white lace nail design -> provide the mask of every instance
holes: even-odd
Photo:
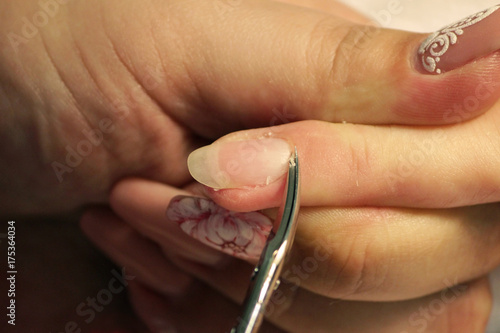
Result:
[[[500,5],[498,5],[470,16],[460,21],[445,27],[429,36],[421,45],[418,52],[421,57],[423,67],[429,72],[439,74],[443,72],[438,65],[441,59],[441,56],[447,52],[451,45],[457,44],[458,36],[463,35],[464,31],[463,29],[473,25],[481,21],[499,9]]]
[[[261,254],[273,225],[271,219],[259,212],[251,212],[245,213],[237,212],[233,212],[219,206],[209,199],[185,196],[178,196],[171,200],[167,213],[167,217],[172,221],[178,223],[182,230],[192,237],[208,245],[231,255],[245,259],[250,258],[258,258]]]

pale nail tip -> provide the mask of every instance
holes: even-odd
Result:
[[[212,174],[216,168],[212,165],[217,162],[217,158],[216,154],[210,153],[209,146],[200,148],[191,153],[188,158],[188,169],[192,177],[201,184],[215,189],[233,188],[228,175],[222,171],[215,172],[215,175]]]
[[[234,170],[228,167],[228,170],[220,169],[219,162],[219,152],[225,148],[215,144],[197,149],[188,156],[188,168],[192,177],[198,182],[208,187],[219,190],[224,189],[251,188],[256,187],[265,186],[279,179],[282,175],[286,173],[286,169],[292,156],[292,151],[289,143],[283,139],[277,138],[263,138],[250,141],[255,143],[248,147],[257,147],[258,153],[252,160],[246,161],[235,155],[234,162],[240,170],[234,175]]]
[[[207,155],[210,148],[207,146],[198,149],[192,152],[188,157],[187,163],[189,172],[194,179],[198,182],[202,184],[210,187],[217,186],[212,178],[210,174],[209,168],[209,164],[210,160]]]

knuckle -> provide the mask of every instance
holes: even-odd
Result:
[[[348,240],[344,237],[344,241],[334,240],[338,245],[333,249],[325,261],[321,264],[317,274],[314,274],[314,278],[307,281],[308,288],[321,295],[336,298],[344,298],[355,299],[357,295],[366,294],[370,294],[386,287],[388,279],[389,267],[380,262],[381,255],[385,256],[386,249],[382,248],[378,242],[374,242],[367,236],[362,235],[353,237]]]
[[[340,298],[357,299],[353,295],[368,295],[384,293],[391,288],[391,263],[398,261],[397,252],[391,242],[383,241],[390,238],[385,228],[375,234],[366,232],[366,221],[383,224],[390,216],[385,209],[370,209],[363,214],[363,218],[349,223],[348,227],[339,229],[328,224],[313,230],[302,228],[295,239],[292,256],[293,260],[289,264],[285,270],[285,275],[289,281],[323,296],[334,298]],[[329,221],[331,217],[329,209],[321,210],[311,211],[303,210],[302,223],[313,219]]]
[[[352,130],[356,129],[356,137],[349,141],[347,146],[350,158],[347,159],[347,165],[349,169],[349,175],[353,178],[351,182],[358,184],[360,179],[366,179],[369,175],[372,169],[371,167],[374,156],[372,153],[373,141],[373,137],[368,141],[368,136],[361,127],[357,127],[352,126]]]
[[[344,86],[350,86],[351,70],[354,64],[361,60],[371,46],[371,41],[381,30],[375,26],[361,25],[346,25],[334,31],[330,31],[330,34],[336,34],[342,36],[334,47],[334,51],[330,53],[330,70],[326,73],[330,76],[327,78],[333,82],[337,82]],[[326,40],[333,38],[327,35]]]
[[[380,260],[380,248],[365,237],[357,237],[350,246],[350,249],[346,256],[341,260],[341,265],[337,264],[338,269],[336,273],[334,283],[329,285],[329,289],[325,288],[329,295],[344,298],[355,298],[359,295],[376,292],[384,287],[387,281],[388,265],[381,265]]]
[[[308,66],[309,72],[321,77],[326,83],[330,78],[330,74],[332,71],[332,66],[338,57],[345,55],[343,52],[339,54],[338,52],[345,50],[340,48],[343,44],[343,41],[349,30],[345,25],[340,25],[335,21],[328,18],[323,18],[316,23],[311,30],[308,37],[308,43],[306,49],[306,62]],[[337,76],[334,77],[336,80]]]
[[[367,90],[367,85],[361,84],[367,76],[364,70],[361,75],[358,67],[362,66],[365,71],[376,70],[380,67],[367,57],[368,51],[377,46],[375,38],[382,29],[371,25],[356,25],[327,17],[318,20],[309,33],[305,51],[305,60],[307,73],[313,78],[316,96],[320,96],[316,101],[322,111],[322,119],[330,121],[340,121],[344,120],[353,121],[358,118],[345,110],[364,109],[372,106],[376,94],[371,89]],[[376,51],[374,56],[379,58],[380,52]],[[336,94],[331,92],[342,92]]]
[[[348,23],[342,23],[329,17],[326,17],[318,21],[311,30],[309,37],[309,42],[306,49],[307,63],[313,68],[312,73],[326,74],[328,79],[334,82],[346,77],[349,69],[346,65],[350,63],[357,57],[366,51],[370,45],[372,40],[382,29],[369,25],[355,25]],[[326,71],[324,66],[329,66]]]
[[[346,37],[349,33],[349,28],[346,24],[342,24],[328,17],[320,19],[313,27],[308,34],[305,50],[305,56],[306,72],[311,76],[315,92],[314,96],[320,96],[316,102],[320,105],[328,108],[327,120],[334,120],[336,111],[339,107],[335,105],[330,92],[341,89],[348,71],[349,52]]]

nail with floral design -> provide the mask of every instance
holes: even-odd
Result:
[[[491,54],[496,51],[500,50],[500,10],[500,4],[470,16],[460,21],[445,27],[429,36],[421,45],[418,51],[417,68],[420,72],[427,74],[441,74],[461,67],[477,59]]]
[[[183,231],[192,237],[214,248],[236,257],[247,260],[253,260],[258,259],[266,243],[269,234],[273,226],[272,220],[265,215],[259,212],[233,212],[219,206],[209,199],[197,197],[179,196],[172,199],[167,211],[167,216],[170,221],[178,224]]]

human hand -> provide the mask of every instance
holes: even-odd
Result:
[[[82,228],[96,244],[118,262],[132,270],[141,282],[131,288],[132,299],[139,314],[153,331],[159,331],[159,323],[173,322],[175,327],[188,332],[198,332],[203,326],[207,332],[225,331],[238,315],[238,307],[228,301],[241,302],[258,252],[254,246],[263,244],[256,235],[256,225],[269,226],[271,221],[209,207],[199,199],[174,199],[179,195],[209,196],[219,204],[239,212],[276,206],[280,203],[284,181],[283,174],[275,174],[268,184],[263,183],[273,171],[285,173],[287,158],[278,148],[285,147],[290,152],[289,142],[297,146],[301,158],[302,180],[302,206],[294,249],[289,263],[283,274],[284,283],[271,307],[269,321],[288,332],[456,332],[483,332],[490,312],[491,296],[485,275],[500,263],[499,160],[498,156],[499,138],[496,129],[500,115],[500,102],[486,114],[464,124],[440,128],[418,128],[354,125],[307,121],[231,134],[196,152],[189,158],[191,171],[195,178],[213,187],[189,186],[185,192],[162,184],[136,179],[120,181],[110,195],[112,206],[117,215],[106,211],[91,211],[82,218]],[[186,236],[185,232],[203,243],[249,262],[230,261]],[[241,249],[224,245],[233,238],[240,239]],[[279,328],[267,326],[268,332],[279,332]],[[165,217],[165,207],[173,198],[169,211]],[[216,317],[210,309],[221,309]],[[285,145],[275,144],[283,138]]]
[[[462,52],[461,47],[477,41],[477,31],[461,36],[460,52],[448,52],[440,64],[446,75],[432,75],[422,68],[417,51],[424,35],[380,29],[355,23],[363,20],[351,13],[349,21],[335,16],[337,9],[319,1],[290,1],[293,5],[271,1],[240,2],[236,1],[74,1],[64,4],[24,0],[0,4],[2,38],[0,42],[0,108],[4,120],[0,125],[2,140],[1,190],[2,213],[55,213],[93,203],[106,203],[110,186],[121,177],[134,175],[178,186],[186,185],[191,180],[183,162],[193,149],[231,131],[306,119],[384,124],[440,124],[466,120],[484,112],[500,94],[497,78],[500,68],[497,53],[484,57],[496,48],[484,36],[472,51]],[[473,96],[474,107],[455,110],[453,105],[463,105],[463,96]]]
[[[498,262],[498,257],[489,255],[498,252],[494,243],[486,242],[490,245],[486,245],[482,238],[487,235],[493,239],[498,240],[498,231],[494,228],[495,221],[498,221],[498,215],[496,205],[487,205],[485,206],[457,209],[453,209],[442,211],[417,210],[416,212],[412,210],[408,211],[397,209],[393,213],[393,209],[389,209],[389,214],[386,214],[388,209],[374,209],[375,213],[370,209],[364,212],[359,213],[355,211],[354,216],[346,220],[350,223],[341,224],[343,226],[354,224],[354,227],[349,231],[339,231],[344,235],[366,235],[359,241],[356,237],[356,241],[352,250],[354,257],[350,258],[345,255],[340,255],[339,259],[345,258],[348,262],[343,266],[347,269],[343,271],[346,276],[345,282],[347,289],[355,287],[360,290],[356,290],[353,294],[340,295],[341,297],[348,298],[352,297],[362,299],[372,299],[372,297],[389,297],[389,299],[404,299],[415,293],[414,298],[424,292],[426,288],[443,288],[444,286],[449,286],[454,283],[458,283],[461,279],[466,280],[472,278],[460,277],[461,274],[481,275],[480,271],[483,269],[487,271]],[[405,135],[404,130],[400,128],[384,128],[385,135],[370,128],[355,126],[358,128],[348,127],[350,129],[345,131],[336,129],[332,126],[331,131],[321,127],[325,124],[319,125],[315,125],[310,128],[308,126],[300,125],[313,130],[312,132],[315,133],[313,141],[316,139],[321,143],[321,147],[325,148],[325,142],[329,142],[328,140],[322,141],[317,138],[326,138],[325,134],[340,131],[338,138],[343,139],[338,142],[333,142],[332,146],[342,144],[337,149],[341,152],[349,152],[351,139],[368,137],[368,134],[379,134],[372,137],[380,137],[381,141],[388,146],[392,146],[399,147],[400,150],[396,149],[395,157],[398,156],[399,163],[392,162],[378,150],[374,155],[381,158],[377,160],[388,161],[388,166],[386,170],[382,167],[372,170],[373,174],[367,173],[365,180],[376,179],[373,183],[367,182],[363,183],[370,185],[368,188],[368,197],[363,197],[359,192],[356,188],[353,195],[351,191],[355,184],[354,180],[358,180],[362,179],[358,173],[354,173],[354,179],[352,176],[352,172],[348,173],[342,167],[342,163],[339,163],[342,172],[338,175],[333,176],[331,173],[325,176],[321,171],[325,172],[328,168],[323,169],[320,167],[314,169],[315,164],[319,159],[313,160],[311,169],[319,170],[318,174],[324,177],[331,177],[341,179],[347,173],[349,177],[344,179],[348,186],[346,190],[340,191],[332,196],[332,191],[325,190],[326,198],[321,198],[327,200],[332,200],[340,198],[338,204],[345,202],[343,196],[348,195],[347,202],[353,200],[349,205],[358,205],[352,202],[361,201],[368,205],[375,205],[380,204],[379,199],[388,200],[396,206],[400,205],[404,207],[425,207],[426,204],[436,208],[442,207],[452,207],[455,205],[460,205],[463,199],[463,204],[470,203],[474,203],[477,199],[477,203],[483,202],[498,201],[496,192],[490,193],[476,198],[476,194],[489,185],[495,188],[497,179],[493,171],[499,168],[494,168],[496,161],[493,153],[496,142],[490,143],[489,139],[496,139],[491,133],[495,133],[495,123],[498,123],[498,116],[493,115],[498,113],[498,111],[491,111],[491,117],[481,117],[481,122],[477,121],[468,123],[465,132],[462,126],[453,128],[457,131],[449,131],[448,127],[445,132],[441,132],[434,128],[426,130],[418,129],[415,131],[411,130]],[[341,331],[343,325],[348,326],[351,332],[354,324],[361,332],[364,328],[372,331],[379,327],[384,331],[391,331],[399,332],[406,327],[408,329],[419,330],[423,327],[429,331],[437,331],[441,332],[447,329],[451,331],[460,327],[460,330],[473,331],[481,331],[487,317],[488,310],[489,292],[487,286],[484,282],[475,282],[470,285],[471,286],[465,294],[462,289],[454,289],[462,296],[457,299],[455,298],[456,294],[447,291],[423,298],[417,299],[422,303],[414,302],[405,303],[401,302],[395,303],[384,302],[383,305],[391,305],[387,307],[377,304],[373,304],[365,302],[356,303],[352,303],[357,311],[355,316],[350,316],[344,312],[338,311],[341,316],[342,322],[338,317],[332,316],[330,311],[338,310],[337,308],[333,309],[330,301],[327,296],[325,301],[323,302],[318,298],[309,299],[305,296],[299,299],[302,302],[295,302],[287,303],[285,307],[291,312],[301,306],[310,309],[316,309],[315,305],[321,305],[317,312],[325,311],[326,306],[325,303],[329,305],[326,315],[333,321],[323,320],[319,320],[314,323],[309,323],[305,317],[296,316],[292,320],[288,320],[289,325],[293,326],[292,330],[301,331],[300,323],[306,325],[307,333],[314,329],[322,329],[326,328],[330,329],[334,326]],[[143,189],[141,192],[140,187],[137,183],[133,185],[128,184],[122,185],[121,189],[115,191],[122,194],[125,202],[116,204],[115,208],[123,217],[128,223],[132,225],[144,235],[151,239],[155,240],[159,239],[163,252],[165,252],[169,258],[181,267],[186,271],[203,280],[217,290],[222,290],[224,295],[229,295],[234,299],[241,300],[242,291],[245,287],[245,282],[242,282],[240,288],[236,287],[241,283],[236,283],[233,279],[227,282],[224,278],[225,272],[221,273],[216,270],[210,270],[203,268],[197,267],[178,258],[180,253],[182,257],[187,257],[191,260],[198,261],[204,261],[213,262],[214,258],[207,258],[206,251],[199,251],[198,258],[188,251],[179,251],[172,247],[172,239],[181,240],[175,232],[169,229],[161,230],[166,227],[161,225],[165,223],[162,211],[160,214],[158,207],[163,206],[158,203],[159,198],[165,198],[172,197],[173,193],[168,193],[164,189],[156,194],[155,200],[151,190],[155,188],[150,184],[146,186],[142,184]],[[357,270],[356,267],[363,267],[362,273],[366,266],[368,271],[374,271],[378,267],[374,263],[381,259],[376,255],[382,246],[380,245],[391,244],[390,242],[386,242],[384,237],[375,237],[374,246],[375,250],[369,252],[375,253],[374,258],[366,265],[358,265],[361,260],[366,257],[363,251],[356,251],[356,249],[361,248],[368,242],[372,241],[373,235],[380,235],[388,226],[384,218],[389,219],[393,226],[402,221],[413,226],[415,221],[422,223],[420,230],[413,230],[422,236],[427,236],[423,233],[428,233],[432,235],[432,238],[426,242],[422,242],[421,239],[416,239],[412,233],[403,237],[403,241],[396,239],[394,243],[396,248],[399,243],[400,248],[406,248],[407,244],[401,244],[408,239],[415,240],[415,246],[421,251],[430,249],[435,251],[442,255],[441,257],[437,256],[435,258],[424,258],[416,261],[416,265],[404,273],[404,267],[412,266],[414,262],[412,258],[412,254],[417,258],[419,252],[411,249],[404,253],[409,257],[403,256],[402,260],[403,264],[401,270],[395,269],[391,266],[389,269],[389,278],[393,273],[393,277],[403,274],[402,283],[399,285],[388,282],[384,283],[391,291],[384,290],[383,285],[377,286],[370,288],[370,285],[361,287],[356,281],[361,281],[359,277],[356,280],[355,275],[366,276],[362,274],[354,274]],[[156,255],[142,256],[137,256],[134,254],[124,254],[120,249],[125,243],[128,244],[127,240],[137,240],[136,233],[125,225],[115,219],[116,225],[113,226],[112,217],[108,216],[101,216],[93,221],[100,221],[101,234],[99,237],[92,231],[92,227],[89,228],[92,237],[114,257],[119,257],[119,262],[126,262],[130,263],[130,258],[140,259],[145,257],[159,259],[163,256],[153,252],[149,252]],[[175,314],[184,315],[190,320],[178,321],[182,327],[189,327],[185,330],[193,329],[199,332],[191,325],[195,325],[192,320],[193,312],[193,308],[184,308],[177,303],[167,303],[163,300],[159,299],[148,293],[141,287],[133,288],[136,302],[139,303],[138,309],[142,316],[151,324],[155,318],[163,316],[170,317],[173,321],[175,318]],[[245,210],[252,206],[264,208],[263,203],[268,206],[272,206],[278,197],[279,189],[279,182],[275,182],[264,190],[257,190],[253,189],[250,192],[238,190],[222,190],[215,192],[209,191],[213,198],[219,202],[235,209]],[[473,164],[475,158],[467,154],[468,148],[475,148],[474,137],[467,141],[468,145],[459,147],[451,145],[445,145],[442,141],[456,140],[462,144],[462,137],[469,137],[475,133],[490,133],[490,135],[485,135],[482,141],[478,139],[477,147],[482,147],[481,154],[482,158],[487,161],[494,163],[483,168],[478,168],[475,173],[470,182],[464,181],[466,177],[467,173],[463,170],[461,174],[456,174],[440,177],[450,169],[446,167],[453,167],[453,170],[460,169],[462,170],[464,165]],[[171,277],[164,286],[158,276],[165,277],[171,275],[171,270],[167,275],[160,274],[144,267],[141,267],[141,271],[150,279],[145,278],[147,286],[169,293],[181,289],[183,284],[185,287],[186,279],[183,283],[175,282]],[[436,165],[437,160],[442,161],[446,161],[446,156],[453,158],[455,152],[461,153],[459,161],[464,163],[456,165],[455,160],[445,164],[436,178],[441,182],[432,184],[429,182],[423,182],[424,194],[430,194],[431,196],[417,202],[413,200],[420,197],[414,197],[411,195],[418,195],[417,189],[417,185],[422,183],[423,178],[418,179],[428,175],[418,175],[419,172],[430,174],[435,174],[430,171],[440,171],[437,169],[433,169]],[[456,256],[456,252],[464,251],[466,255],[465,260],[469,255],[470,261],[474,261],[472,267],[464,269],[455,265],[442,265],[445,261],[439,262],[438,258],[442,258],[449,261]],[[314,254],[315,247],[311,247],[310,244],[315,244],[316,241],[321,242],[321,236],[328,235],[330,231],[324,232],[325,228],[316,228],[315,234],[319,237],[306,238],[305,241],[306,246],[302,247],[307,249],[309,244],[309,254]],[[285,136],[290,136],[288,139],[295,143],[298,142],[291,139],[296,139],[299,141],[305,137],[309,132],[305,130],[297,132],[297,128],[287,128]],[[300,281],[302,286],[309,290],[318,291],[314,285],[321,285],[326,283],[313,277],[317,274],[310,274],[306,272],[308,276],[306,280],[310,282],[304,284]],[[473,193],[469,192],[463,192],[456,188],[452,189],[440,188],[439,185],[443,183],[446,184],[450,183],[465,187],[474,186],[474,180],[480,180],[476,187],[472,187]],[[484,223],[480,224],[483,228],[486,224],[486,232],[479,232],[478,234],[469,235],[470,227],[472,224],[471,220],[479,219]],[[421,162],[413,163],[411,156],[416,153],[418,157],[423,154],[425,161],[432,158],[433,162],[431,167],[422,169]],[[423,288],[413,290],[414,286],[410,282],[417,280],[418,274],[429,273],[429,271],[433,273],[431,277],[425,276],[425,282],[419,287]],[[363,220],[365,217],[369,218],[378,217],[377,221],[381,223],[375,226],[374,230],[365,228],[367,227]],[[305,152],[312,152],[312,155],[316,157],[322,153],[329,157],[333,155],[329,153],[339,153],[336,151],[327,150],[322,151],[317,149],[306,149]],[[448,270],[458,270],[460,274],[455,274],[455,280],[445,279],[436,283],[441,274],[433,274],[437,272],[450,277]],[[326,184],[321,176],[318,182],[317,178],[312,183],[308,181],[310,190],[315,187],[322,190],[325,188],[317,187],[319,182]],[[408,197],[401,196],[400,193],[403,193],[408,185],[415,185],[410,187],[413,190]],[[221,299],[214,295],[213,302],[208,305],[209,307],[218,304],[224,303],[223,299]],[[376,192],[376,190],[385,190],[390,189],[393,193],[385,197]],[[352,140],[353,147],[363,147],[362,140]],[[127,230],[119,234],[122,236],[118,241],[113,235],[117,234],[111,231],[117,230]],[[279,318],[272,318],[275,322],[283,324],[286,320],[286,315]],[[155,300],[157,307],[148,307],[144,300],[150,301]],[[359,150],[353,149],[353,161],[358,161]],[[130,198],[131,192],[137,199],[137,195],[142,196],[141,202],[134,202],[134,199]],[[441,154],[437,154],[436,160],[434,160],[434,155],[436,147],[442,147]],[[84,219],[84,226],[89,226],[92,222],[93,218]],[[486,263],[482,262],[478,263],[474,260],[478,257],[485,257]],[[150,265],[150,267],[162,267],[166,264],[159,265],[161,261],[152,260],[158,265]],[[463,312],[470,314],[474,314],[472,322],[469,317],[465,318]],[[283,132],[275,127],[272,131],[277,131],[277,135],[281,136]],[[396,132],[393,142],[390,138],[389,132]],[[156,206],[152,204],[151,206],[144,207],[147,203],[151,201],[155,202],[156,199]],[[192,246],[196,248],[194,244],[186,243],[182,243],[192,250]],[[318,147],[316,140],[316,144],[308,143],[306,147]],[[237,182],[230,183],[233,187],[234,184],[241,185],[241,179],[237,179]],[[328,210],[319,212],[321,217],[331,211]],[[450,246],[448,249],[443,239],[449,239]],[[474,248],[478,243],[486,246],[480,249]],[[295,291],[292,296],[288,295],[285,299],[295,299]],[[316,258],[313,256],[307,257],[299,253],[299,258]],[[344,237],[339,241],[351,240],[353,237]],[[262,134],[267,134],[265,129],[260,135],[254,134],[258,137],[262,137]],[[299,289],[294,289],[301,291],[297,293],[303,295],[305,290]],[[389,171],[380,177],[381,170]],[[442,198],[452,198],[449,202],[445,202]],[[341,246],[339,246],[338,253],[343,254]],[[328,224],[328,218],[319,221],[326,221],[322,224]],[[310,198],[320,198],[318,194],[313,192],[311,192],[317,195]],[[319,288],[319,295],[326,293]],[[435,240],[439,240],[439,246],[435,246]],[[344,308],[350,308],[345,304],[350,302],[343,302]],[[303,263],[306,261],[295,260],[296,263]],[[330,266],[326,271],[335,271]],[[430,307],[436,305],[441,306],[437,309]],[[214,317],[204,318],[207,320],[214,320]],[[241,281],[246,281],[246,275],[242,274],[245,278],[242,278]],[[388,325],[384,327],[374,326],[383,324]],[[376,285],[376,279],[366,279],[373,280],[372,283]],[[321,265],[318,265],[318,270],[322,272]],[[368,318],[364,322],[358,318]],[[239,166],[246,166],[246,163],[240,163]],[[385,294],[385,296],[377,295],[377,289],[380,294]],[[386,183],[381,182],[379,178],[383,178]],[[462,241],[469,245],[463,247]],[[145,248],[142,244],[136,248]],[[479,252],[488,254],[486,256],[483,254],[477,255]],[[441,230],[436,230],[436,225],[438,225]],[[373,148],[374,144],[365,146]],[[473,252],[463,249],[469,249],[473,248]],[[169,305],[168,311],[163,307]],[[367,312],[359,311],[359,309],[365,309]],[[404,265],[405,258],[409,261]],[[494,106],[493,110],[497,110],[499,108]],[[444,193],[449,196],[439,196]],[[441,231],[446,237],[441,237]],[[327,283],[333,283],[326,278]],[[367,288],[369,292],[361,290]],[[237,313],[233,306],[233,313]],[[314,205],[312,200],[309,205]],[[449,134],[453,134],[450,140]],[[345,216],[351,216],[348,212]],[[380,265],[385,268],[388,265]],[[187,298],[193,301],[197,299]],[[436,193],[432,190],[438,189]],[[138,238],[141,240],[147,242],[142,238]],[[381,318],[387,319],[383,322]],[[316,213],[311,214],[317,217]],[[438,232],[431,232],[432,229]],[[342,284],[339,289],[342,291]],[[239,298],[233,295],[240,295]],[[375,148],[368,151],[377,150]],[[213,160],[209,159],[212,163],[213,167]],[[413,167],[408,170],[408,166]],[[168,232],[170,236],[164,234]],[[457,243],[457,238],[461,241]],[[474,270],[479,268],[479,272]],[[394,282],[394,280],[389,279],[389,281]],[[170,290],[165,291],[165,287]],[[204,328],[209,327],[205,324]],[[272,189],[273,184],[276,187]],[[325,165],[324,161],[321,166]],[[366,327],[362,328],[365,323]],[[331,161],[327,158],[327,162]],[[256,167],[251,165],[248,167]],[[353,221],[359,223],[351,223]],[[119,254],[121,251],[121,259]],[[426,259],[430,260],[426,263]],[[246,269],[250,269],[249,265]],[[451,283],[448,285],[446,281]],[[427,293],[431,291],[427,289]],[[359,295],[357,296],[349,296],[351,295]],[[327,324],[329,326],[321,326]],[[455,115],[460,117],[460,114]],[[430,134],[438,134],[436,135],[429,135]],[[399,150],[402,153],[398,154]],[[433,189],[432,185],[436,186]],[[240,199],[245,199],[245,202]],[[425,267],[424,269],[419,264]],[[172,274],[173,275],[178,277],[178,275]],[[404,280],[409,277],[409,280]],[[175,310],[180,311],[175,313]],[[281,316],[281,311],[278,312]],[[351,317],[351,320],[346,319]],[[467,322],[463,321],[466,318]],[[247,159],[242,160],[246,162]],[[334,182],[333,185],[338,184]],[[364,313],[366,316],[362,317]],[[152,282],[153,279],[156,283]],[[386,142],[384,138],[388,140]],[[358,154],[355,154],[357,150]],[[352,166],[350,163],[348,166]],[[315,283],[309,281],[315,281]],[[408,283],[405,287],[405,283]],[[294,288],[288,288],[291,290]],[[236,292],[234,289],[238,289]],[[422,307],[424,310],[422,313]],[[242,173],[244,174],[245,169]],[[345,219],[340,219],[345,221]],[[331,234],[336,234],[332,232]]]

